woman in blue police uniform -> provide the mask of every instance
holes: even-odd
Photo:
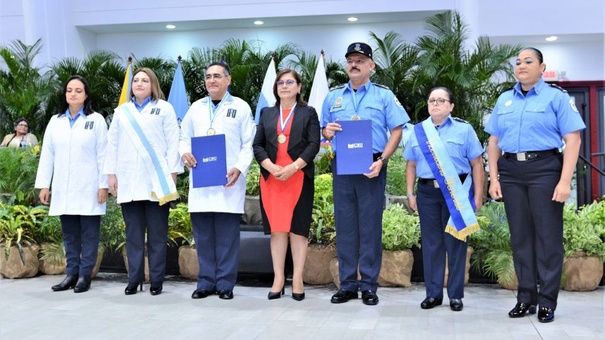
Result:
[[[372,144],[374,160],[365,175],[335,175],[333,183],[337,245],[337,255],[339,263],[340,290],[330,298],[332,303],[342,303],[358,298],[358,291],[361,290],[363,303],[367,305],[376,305],[379,301],[376,291],[382,256],[382,216],[386,175],[386,162],[396,149],[401,139],[403,125],[409,121],[408,115],[391,90],[383,86],[372,83],[369,78],[372,71],[375,67],[370,46],[364,43],[354,43],[349,46],[346,54],[347,64],[346,68],[350,81],[332,89],[324,101],[322,109],[322,134],[327,141],[338,137],[337,132],[343,130],[338,120],[355,120],[364,119],[372,121]],[[358,268],[362,279],[357,279]],[[336,170],[336,160],[332,167]]]
[[[107,127],[103,116],[93,110],[90,98],[90,88],[86,80],[80,76],[73,76],[65,83],[64,88],[61,113],[52,117],[45,131],[35,185],[40,190],[39,197],[43,204],[50,204],[49,215],[59,215],[61,221],[66,259],[66,278],[59,284],[52,286],[52,291],[63,291],[74,287],[74,292],[79,293],[89,290],[91,283],[91,275],[97,260],[99,241],[101,215],[105,215],[108,190],[107,176],[101,174],[105,155]],[[52,200],[50,189],[52,187]]]
[[[431,90],[428,99],[428,108],[430,116],[426,121],[415,126],[411,133],[403,155],[407,160],[406,170],[407,194],[411,208],[419,213],[421,232],[424,276],[426,291],[426,298],[421,304],[421,309],[429,309],[442,304],[446,257],[447,252],[448,272],[447,291],[450,302],[450,308],[454,311],[461,311],[463,307],[465,268],[467,252],[466,236],[471,232],[479,229],[477,223],[470,223],[459,232],[448,229],[448,222],[451,216],[446,197],[453,200],[449,195],[442,192],[443,187],[437,185],[435,170],[439,171],[437,166],[430,167],[430,155],[425,154],[417,134],[425,132],[417,129],[434,129],[433,136],[444,148],[440,155],[433,144],[432,148],[436,154],[433,158],[442,165],[446,162],[453,164],[451,177],[458,177],[461,183],[467,181],[470,189],[464,188],[457,199],[461,202],[469,203],[469,214],[473,214],[472,204],[477,211],[482,206],[484,173],[482,158],[483,148],[475,132],[470,124],[460,119],[451,117],[451,113],[454,108],[454,98],[450,90],[444,87],[436,87]],[[417,175],[419,177],[417,195],[413,193]]]
[[[503,199],[510,228],[514,264],[519,283],[516,306],[508,313],[512,319],[536,312],[536,305],[539,305],[538,318],[539,322],[552,322],[554,318],[562,271],[563,257],[563,205],[570,195],[570,184],[577,160],[581,141],[579,132],[586,127],[571,98],[564,90],[544,82],[541,75],[545,68],[542,53],[534,48],[525,48],[518,55],[515,66],[516,85],[499,97],[485,130],[490,134],[488,152],[491,182],[489,192],[493,199]],[[559,151],[565,141],[563,156]]]

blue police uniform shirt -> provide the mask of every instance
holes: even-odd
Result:
[[[356,115],[362,120],[372,120],[372,141],[373,153],[379,153],[383,152],[388,140],[387,132],[399,126],[401,126],[410,120],[409,116],[392,91],[387,88],[368,81],[355,92],[351,86],[350,82],[333,88],[328,94],[323,102],[321,127],[323,128],[329,123],[339,120],[352,120],[352,117]],[[332,143],[332,148],[336,153],[335,143]],[[338,131],[334,137],[338,139]]]
[[[521,91],[521,86],[518,82],[512,89],[500,95],[484,130],[491,135],[498,137],[498,146],[502,151],[512,153],[549,150],[562,147],[563,143],[562,137],[569,133],[584,129],[585,125],[572,99],[564,90],[548,84],[541,78],[538,83],[524,95]]]
[[[470,161],[480,156],[483,152],[483,148],[471,124],[461,119],[453,118],[450,114],[446,119],[437,129],[437,131],[451,159],[458,174],[467,174],[471,172],[471,168]],[[403,153],[403,157],[408,160],[416,162],[416,176],[422,178],[435,178],[420,148],[414,129],[413,129]],[[431,120],[430,116],[427,120]]]

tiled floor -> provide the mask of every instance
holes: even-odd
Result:
[[[514,293],[494,285],[469,285],[465,292],[463,312],[452,312],[447,302],[432,310],[421,310],[419,304],[424,297],[424,285],[415,283],[411,288],[380,288],[378,292],[381,300],[379,306],[366,306],[358,299],[340,305],[330,304],[329,299],[336,290],[334,286],[306,286],[306,300],[298,302],[290,298],[290,287],[286,287],[286,295],[281,299],[269,301],[266,297],[269,288],[255,281],[243,281],[236,286],[234,299],[226,301],[214,296],[195,301],[189,297],[195,288],[194,282],[171,278],[164,283],[164,293],[158,296],[150,296],[147,284],[144,291],[130,297],[123,294],[127,279],[125,275],[101,273],[87,293],[75,294],[71,291],[51,292],[50,286],[61,281],[63,276],[40,276],[35,278],[18,280],[0,279],[0,339],[273,339],[512,339],[605,339],[604,287],[585,293],[561,291],[555,322],[541,325],[534,316],[511,320],[506,314],[516,301]]]

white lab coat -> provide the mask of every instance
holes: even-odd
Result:
[[[242,173],[234,185],[230,187],[218,186],[199,188],[192,188],[192,180],[189,181],[190,185],[188,200],[189,212],[217,212],[242,214],[244,210],[246,183],[246,175],[253,157],[252,145],[256,130],[256,126],[252,118],[251,109],[249,105],[241,99],[227,94],[217,112],[212,125],[217,134],[225,134],[226,144],[227,171],[235,167]],[[209,97],[205,97],[192,104],[181,124],[181,133],[179,147],[180,155],[191,152],[191,137],[206,136],[210,126]]]
[[[115,174],[117,179],[117,202],[122,203],[142,200],[159,201],[151,196],[152,188],[151,173],[148,172],[142,157],[130,138],[138,138],[136,135],[132,136],[128,134],[124,124],[130,124],[122,109],[124,105],[131,106],[130,110],[156,153],[160,162],[172,173],[183,173],[183,168],[178,155],[179,129],[175,112],[171,104],[163,100],[155,102],[149,102],[140,113],[132,102],[125,103],[116,110],[107,136],[107,149],[103,174]]]
[[[51,195],[49,215],[104,215],[106,210],[106,205],[98,203],[98,189],[108,188],[107,176],[102,175],[106,144],[107,125],[103,116],[98,113],[93,113],[87,116],[80,117],[75,121],[74,126],[70,127],[69,118],[64,114],[52,116],[44,135],[35,184],[35,188],[50,188]]]

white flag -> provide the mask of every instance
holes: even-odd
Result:
[[[256,109],[255,117],[255,121],[258,126],[260,119],[260,112],[263,108],[275,105],[276,99],[273,93],[273,87],[276,80],[276,69],[274,59],[272,58],[267,70],[263,83]]]
[[[323,51],[322,51],[316,68],[312,86],[308,102],[310,106],[314,107],[318,114],[319,121],[321,122],[322,108],[324,100],[327,95],[329,91],[329,87],[325,71]]]

